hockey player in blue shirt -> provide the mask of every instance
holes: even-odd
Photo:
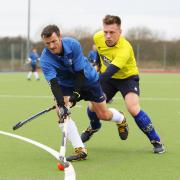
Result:
[[[35,79],[38,80],[39,80],[39,76],[37,70],[37,63],[39,60],[39,56],[37,52],[37,49],[35,48],[33,48],[31,52],[30,51],[27,63],[30,64],[31,68],[31,72],[30,70],[27,76],[27,79],[30,80],[31,80],[32,73],[34,73]]]
[[[74,106],[81,98],[91,103],[87,109],[87,113],[90,119],[92,120],[97,117],[102,120],[115,122],[117,124],[119,136],[123,140],[127,139],[128,133],[128,126],[125,119],[124,115],[115,109],[113,108],[108,108],[106,105],[105,97],[100,85],[99,80],[99,76],[95,69],[91,66],[87,58],[83,55],[81,46],[79,42],[75,39],[68,37],[62,38],[59,28],[55,25],[48,25],[42,30],[41,36],[45,46],[46,46],[41,54],[40,63],[41,68],[46,79],[50,85],[51,90],[55,98],[56,104],[60,125],[62,127],[63,122],[62,121],[69,113],[67,106],[69,102]],[[87,152],[85,147],[81,139],[74,121],[68,121],[67,128],[68,126],[67,132],[68,131],[67,135],[72,145],[75,149],[75,154],[66,158],[69,161],[78,160],[82,160],[86,158]],[[96,131],[100,128],[98,124],[95,131]]]

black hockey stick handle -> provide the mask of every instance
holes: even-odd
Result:
[[[34,119],[42,115],[43,114],[48,112],[56,108],[56,106],[53,106],[40,112],[30,117],[29,118],[19,122],[13,126],[13,130],[15,130],[19,128],[28,122],[29,122]]]

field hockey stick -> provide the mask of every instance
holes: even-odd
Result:
[[[59,160],[61,164],[64,168],[65,176],[64,175],[64,180],[75,180],[76,178],[75,170],[74,169],[71,163],[67,161],[66,160],[65,153],[66,155],[66,150],[67,134],[67,122],[72,119],[71,118],[68,114],[64,120],[64,124],[62,132],[62,140],[60,149]],[[68,108],[69,110],[69,107]]]
[[[62,134],[62,138],[60,150],[59,159],[60,162],[64,167],[65,168],[69,166],[69,162],[67,162],[65,157],[66,149],[67,135],[67,121],[69,120],[69,116],[67,116],[64,120]]]
[[[38,117],[56,108],[56,106],[53,106],[40,112],[24,120],[19,122],[13,126],[13,130],[15,130],[19,128],[28,122],[29,122]]]

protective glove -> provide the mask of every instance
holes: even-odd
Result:
[[[59,115],[63,123],[64,121],[64,119],[67,118],[67,117],[71,112],[68,110],[69,109],[64,106],[60,106],[62,107],[59,107]]]
[[[69,101],[71,103],[71,107],[75,106],[77,102],[78,102],[82,99],[79,93],[77,92],[73,92],[72,96],[70,96]]]

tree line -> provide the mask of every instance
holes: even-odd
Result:
[[[164,40],[158,35],[154,33],[146,27],[138,27],[136,28],[132,28],[124,35],[131,43],[133,47],[135,55],[137,61],[139,66],[143,68],[180,68],[180,40]],[[18,36],[20,37],[6,37],[0,38],[0,67],[2,70],[2,62],[8,61],[13,59],[17,61],[21,60],[21,62],[26,60],[26,38]],[[77,29],[70,32],[65,32],[63,36],[69,36],[74,37],[79,40],[82,46],[85,56],[87,56],[90,49],[91,49],[93,42],[92,38],[94,33],[90,33],[85,29]],[[40,54],[44,46],[42,42],[43,41],[37,42],[30,41],[31,47],[36,47]]]

